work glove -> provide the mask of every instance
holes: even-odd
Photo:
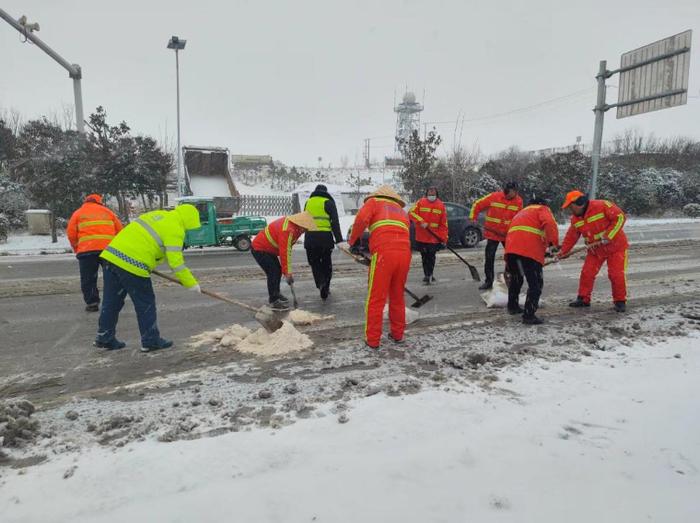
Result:
[[[187,290],[192,291],[197,293],[201,293],[201,288],[199,284],[194,284],[196,285],[187,288]]]
[[[337,247],[342,250],[349,251],[350,249],[348,242],[342,241],[336,244]]]
[[[610,240],[608,238],[604,237],[599,240],[599,244],[602,246],[608,245],[610,242]]]
[[[546,252],[546,256],[549,257],[556,257],[556,256],[560,251],[560,247],[551,245],[547,248]]]
[[[426,222],[424,221],[420,223],[420,226],[424,229],[428,228],[429,224]]]
[[[360,246],[359,241],[353,245],[351,246],[350,251],[352,254],[357,255],[362,255],[362,252]]]
[[[286,280],[287,284],[291,286],[292,285],[294,284],[294,279],[293,275],[290,274],[286,276]]]

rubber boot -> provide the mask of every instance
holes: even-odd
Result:
[[[624,301],[618,301],[614,302],[614,310],[617,312],[621,313],[626,311],[626,302]]]
[[[540,318],[535,315],[534,315],[530,317],[523,317],[522,322],[523,324],[530,325],[539,325],[544,323],[544,320]]]

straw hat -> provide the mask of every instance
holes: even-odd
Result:
[[[317,230],[317,226],[313,217],[307,210],[302,212],[288,216],[288,220],[297,225],[309,231],[313,231]]]
[[[364,199],[365,203],[369,198],[376,197],[383,197],[391,199],[395,201],[401,205],[403,208],[406,204],[396,191],[392,187],[388,185],[383,185],[378,188],[371,194]]]

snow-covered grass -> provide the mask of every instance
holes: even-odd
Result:
[[[0,254],[25,254],[60,253],[71,252],[70,244],[65,236],[58,235],[58,243],[51,243],[51,235],[30,235],[26,234],[14,234],[9,236],[7,243],[0,243]]]
[[[700,419],[697,415],[700,363],[699,338],[677,338],[653,347],[638,343],[620,352],[601,352],[580,362],[543,363],[536,361],[504,373],[492,389],[447,387],[407,396],[387,397],[382,394],[354,401],[346,423],[339,423],[336,413],[302,421],[280,430],[261,430],[166,444],[148,440],[119,449],[91,448],[80,454],[65,454],[22,472],[9,471],[0,490],[0,506],[3,522],[90,521],[238,521],[401,522],[454,521],[611,522],[643,521],[688,522],[700,519]]]

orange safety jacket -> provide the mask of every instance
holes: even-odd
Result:
[[[446,243],[448,239],[448,226],[446,209],[443,203],[439,198],[432,202],[427,199],[427,197],[423,197],[414,204],[409,213],[410,219],[416,224],[415,231],[415,240],[418,242],[435,244],[436,243]],[[437,235],[437,238],[431,234],[420,225],[426,221],[430,230]]]
[[[304,229],[293,223],[286,217],[282,217],[267,225],[264,230],[259,232],[253,240],[252,247],[255,251],[264,252],[276,255],[279,257],[283,274],[288,277],[291,273],[292,247],[304,232]]]
[[[626,219],[622,210],[612,202],[605,200],[590,200],[583,216],[571,216],[570,226],[565,236],[562,246],[561,255],[566,255],[574,246],[581,235],[587,244],[607,239],[609,243],[596,248],[596,252],[603,254],[608,254],[629,248],[629,244],[623,229]]]
[[[369,249],[372,254],[385,249],[410,251],[409,219],[407,214],[397,202],[389,198],[378,196],[367,198],[365,203],[359,211],[354,221],[348,243],[353,246],[361,237],[366,228],[370,231]]]
[[[504,191],[498,191],[489,194],[474,202],[471,208],[469,216],[470,220],[476,220],[479,214],[483,211],[487,209],[484,225],[484,238],[499,241],[504,241],[513,217],[523,208],[523,202],[521,196],[516,196],[512,199],[506,199]]]
[[[123,227],[121,222],[111,210],[103,205],[92,200],[88,200],[73,213],[67,225],[66,233],[72,248],[76,254],[94,251],[103,251],[110,242]]]
[[[515,254],[530,258],[544,264],[545,251],[549,245],[558,246],[559,242],[558,226],[549,207],[542,205],[530,205],[519,211],[512,221],[506,237],[505,254]]]

